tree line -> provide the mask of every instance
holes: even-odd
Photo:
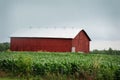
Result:
[[[107,49],[109,50],[98,50],[96,49],[90,52],[92,54],[103,54],[116,55],[120,55],[120,50],[114,50],[111,48]]]

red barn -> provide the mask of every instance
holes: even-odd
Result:
[[[12,35],[11,34],[10,49],[13,51],[39,51],[56,52],[83,52],[88,53],[90,49],[89,50],[90,46],[90,42],[91,40],[87,34],[83,29],[79,30],[81,29],[69,28],[32,28],[30,29],[24,30],[17,32]]]

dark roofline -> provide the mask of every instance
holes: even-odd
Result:
[[[90,42],[91,41],[90,37],[88,35],[85,31],[84,29],[80,30],[83,31],[88,38]]]

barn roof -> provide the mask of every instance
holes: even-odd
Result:
[[[82,30],[84,29],[72,28],[30,28],[28,29],[20,30],[11,35],[11,37],[35,37],[50,38],[73,38]]]

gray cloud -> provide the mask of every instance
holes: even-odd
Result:
[[[0,34],[0,42],[8,41],[9,39],[10,34],[19,29],[31,26],[34,27],[54,27],[52,26],[63,27],[65,26],[70,27],[77,27],[84,28],[93,40],[120,40],[120,36],[118,36],[120,28],[120,8],[119,10],[120,4],[120,0],[0,0],[0,32],[3,34]]]

